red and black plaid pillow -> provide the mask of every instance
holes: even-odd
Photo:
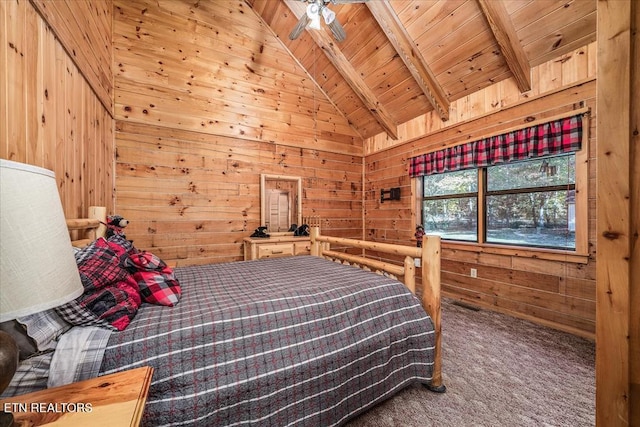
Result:
[[[138,285],[140,292],[143,301],[153,304],[169,306],[173,306],[178,303],[181,296],[181,288],[179,282],[175,277],[171,268],[166,265],[158,256],[146,251],[141,251],[136,253],[130,253],[128,258],[125,261],[125,265],[132,274]]]
[[[76,299],[55,309],[68,322],[75,325],[99,325],[122,330],[128,325],[135,315],[141,303],[138,286],[136,282],[129,272],[120,265],[120,258],[109,246],[108,242],[101,237],[76,254],[76,261],[84,289],[84,293]]]

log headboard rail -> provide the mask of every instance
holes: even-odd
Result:
[[[88,218],[70,218],[66,219],[66,224],[70,234],[72,246],[77,247],[84,247],[99,237],[104,237],[106,233],[106,207],[96,206],[90,206],[88,209]]]
[[[414,247],[338,237],[323,236],[320,232],[320,220],[316,216],[306,220],[310,227],[311,255],[318,256],[341,262],[381,271],[394,276],[402,277],[402,281],[412,293],[416,294],[415,283],[415,268],[417,259],[421,268],[422,294],[421,301],[424,308],[431,318],[434,326],[435,334],[435,344],[434,365],[432,382],[429,388],[434,391],[445,392],[445,387],[442,382],[441,314],[441,291],[440,287],[441,255],[441,240],[439,236],[431,235],[423,236],[422,247]],[[331,250],[331,243],[345,247],[372,250],[381,253],[404,256],[404,262],[402,266],[365,257]]]

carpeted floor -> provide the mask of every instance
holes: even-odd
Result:
[[[492,426],[518,427],[523,426],[557,426],[578,427],[595,425],[595,344],[588,340],[508,316],[484,310],[476,311],[455,304],[445,299],[442,304],[443,334],[443,378],[448,391],[443,394],[433,393],[418,385],[409,387],[390,399],[349,422],[346,427],[363,427]]]

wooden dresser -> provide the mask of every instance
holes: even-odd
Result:
[[[269,258],[302,255],[310,255],[310,236],[298,236],[288,235],[286,236],[275,236],[267,238],[256,238],[248,237],[244,238],[244,260],[250,260]]]

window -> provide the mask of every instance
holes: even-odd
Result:
[[[422,211],[423,224],[425,232],[438,234],[444,239],[471,241],[478,241],[477,237],[478,223],[478,172],[474,170],[463,170],[449,173],[425,176],[423,184],[424,196]]]
[[[576,251],[576,213],[575,206],[576,184],[576,153],[572,153],[501,164],[480,168],[423,176],[422,222],[426,232],[438,234],[444,239],[463,241],[567,250]]]
[[[420,187],[416,194],[422,224],[426,232],[439,234],[446,241],[477,242],[477,251],[583,262],[589,256],[588,233],[588,133],[589,125],[582,126],[590,110],[583,108],[566,115],[530,123],[526,126],[509,129],[500,134],[492,134],[470,142],[446,146],[441,149],[409,158],[409,176],[417,179],[413,181],[416,188]],[[509,248],[514,246],[531,248],[514,250]]]

